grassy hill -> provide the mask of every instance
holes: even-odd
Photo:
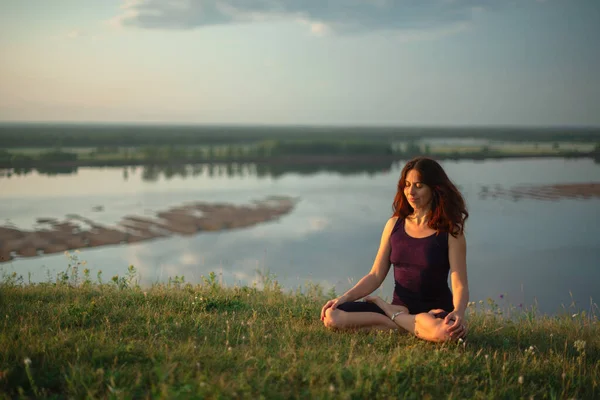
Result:
[[[100,276],[92,282],[87,271],[80,272],[77,266],[46,283],[28,284],[16,274],[3,276],[0,291],[0,398],[34,397],[49,398],[325,398],[358,399],[395,398],[421,399],[506,398],[590,399],[600,397],[600,322],[597,315],[575,310],[560,316],[544,317],[531,310],[514,308],[502,310],[491,300],[471,303],[468,310],[470,334],[464,343],[432,344],[401,333],[341,333],[325,329],[319,318],[320,308],[328,297],[319,286],[313,285],[290,292],[283,291],[272,276],[266,276],[259,287],[222,287],[213,273],[204,279],[204,284],[192,285],[177,277],[164,284],[142,289],[135,284],[135,269],[131,266],[128,276],[116,276],[104,284]]]

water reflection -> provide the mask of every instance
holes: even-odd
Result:
[[[387,161],[382,162],[370,162],[366,164],[356,163],[328,163],[280,164],[276,163],[270,164],[238,163],[219,163],[184,165],[149,165],[143,166],[142,179],[146,181],[157,181],[163,176],[168,180],[177,177],[183,178],[203,176],[211,178],[219,177],[236,178],[279,178],[287,174],[293,174],[307,176],[325,172],[334,173],[344,176],[359,175],[366,174],[371,176],[391,169],[394,163]]]
[[[364,175],[371,177],[392,171],[399,171],[403,165],[403,161],[373,161],[366,163],[349,163],[325,162],[298,164],[273,163],[269,164],[245,163],[219,163],[150,165],[117,167],[111,167],[110,169],[122,168],[122,181],[127,182],[140,168],[141,172],[140,179],[144,182],[158,182],[162,180],[168,181],[176,178],[184,180],[190,178],[203,178],[227,180],[234,179],[260,180],[264,178],[271,179],[280,179],[287,175],[314,176],[323,173],[335,173],[342,177],[360,176]],[[547,200],[552,201],[560,199],[587,199],[600,197],[600,182],[589,181],[592,176],[581,176],[585,181],[567,184],[521,185],[516,186],[496,184],[492,185],[478,184],[478,199],[487,200],[502,198],[516,202],[524,199]],[[0,177],[9,178],[13,176],[24,177],[35,172],[40,176],[78,175],[78,167],[63,166],[44,168],[20,168],[0,170]],[[99,170],[103,168],[92,168]]]
[[[552,201],[564,198],[580,199],[588,199],[596,197],[600,197],[600,183],[596,182],[591,182],[587,183],[556,184],[550,185],[519,185],[514,187],[508,188],[498,185],[492,187],[485,185],[480,186],[479,197],[480,200],[503,198],[518,201],[524,199],[547,200]]]
[[[78,171],[78,167],[74,166],[46,166],[42,167],[38,167],[34,168],[28,167],[19,167],[8,169],[0,169],[0,178],[10,178],[14,175],[19,176],[26,176],[31,174],[35,171],[40,175],[46,176],[67,175],[76,175]]]
[[[367,174],[371,176],[391,169],[394,163],[389,161],[371,161],[363,163],[342,163],[334,162],[311,162],[291,164],[279,163],[221,163],[145,165],[139,166],[142,170],[142,180],[149,182],[156,182],[163,177],[168,180],[178,177],[183,179],[202,176],[212,178],[218,177],[237,178],[279,178],[287,174],[294,174],[306,176],[326,172],[335,173],[346,176]],[[52,176],[62,174],[66,175],[78,173],[78,167],[62,166],[58,167],[28,168],[17,168],[0,170],[0,177],[10,178],[14,175],[19,176],[27,176],[35,171],[40,175]],[[137,166],[126,166],[121,168],[123,180],[128,180],[130,173],[135,172]]]

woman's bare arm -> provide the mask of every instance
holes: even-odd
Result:
[[[387,222],[383,230],[378,251],[370,272],[366,275],[349,290],[343,295],[335,299],[330,300],[322,307],[321,316],[322,321],[325,317],[325,313],[328,308],[335,309],[338,305],[349,301],[353,301],[362,298],[376,290],[384,281],[390,268],[390,251],[391,253],[390,238],[391,233],[398,217],[392,217]]]
[[[378,251],[370,272],[365,276],[352,288],[343,295],[346,301],[353,301],[362,298],[376,290],[384,281],[390,269],[390,254],[391,250],[390,241],[390,236],[397,219],[396,216],[388,220],[383,230]]]
[[[456,238],[450,235],[449,240],[449,259],[451,274],[451,281],[453,292],[453,297],[454,309],[464,314],[469,300],[469,291],[467,274],[466,255],[466,241],[465,236],[461,234]]]
[[[454,309],[445,319],[445,323],[450,323],[450,319],[454,319],[454,323],[448,328],[451,335],[463,325],[465,313],[469,299],[469,290],[467,274],[466,255],[466,240],[464,234],[461,234],[457,237],[450,235],[448,240],[449,248],[449,254],[450,272],[452,288]]]

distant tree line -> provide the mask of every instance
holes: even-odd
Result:
[[[249,176],[278,178],[286,174],[291,173],[308,176],[322,172],[333,172],[342,175],[352,175],[365,173],[371,175],[389,170],[394,162],[386,161],[377,161],[366,163],[329,163],[325,162],[297,164],[276,164],[260,163],[256,164],[234,163],[217,163],[177,164],[149,164],[141,166],[141,176],[144,181],[156,181],[162,177],[169,180],[175,177],[186,178],[204,174],[209,177],[225,177],[232,178]],[[47,175],[75,174],[79,167],[63,166],[54,167],[21,168],[16,168],[9,172],[8,175],[26,176],[35,170],[38,174]],[[127,180],[131,171],[138,167],[126,165],[123,169],[123,178]]]
[[[312,127],[308,126],[286,127],[269,126],[261,127],[217,126],[115,125],[37,124],[0,124],[0,144],[1,148],[26,147],[44,147],[53,148],[86,147],[95,148],[185,145],[205,145],[243,143],[255,143],[268,140],[316,141],[326,138],[335,141],[390,142],[401,140],[415,140],[431,138],[479,138],[504,141],[525,141],[554,142],[558,141],[595,142],[600,136],[600,128],[546,128],[474,127],[456,128],[394,127]]]
[[[181,164],[203,162],[251,162],[293,159],[297,162],[315,162],[315,160],[331,158],[344,159],[350,162],[369,159],[372,163],[380,157],[387,160],[396,159],[406,159],[419,155],[427,155],[440,159],[474,159],[545,156],[572,157],[591,156],[595,159],[599,158],[600,144],[590,154],[576,151],[554,149],[546,154],[541,152],[534,155],[516,150],[509,153],[484,145],[479,148],[462,150],[434,152],[428,144],[422,145],[415,141],[409,141],[399,145],[378,141],[352,139],[334,140],[328,138],[319,140],[275,140],[271,139],[249,144],[217,144],[200,146],[196,145],[185,146],[172,144],[163,146],[151,145],[135,147],[101,146],[84,151],[69,151],[68,148],[23,152],[16,149],[0,149],[0,168],[64,167],[83,166],[106,166],[152,164]]]
[[[249,160],[278,157],[284,158],[288,156],[311,156],[378,155],[392,155],[393,151],[390,145],[384,142],[360,141],[296,141],[266,140],[251,145],[235,144],[222,144],[207,146],[144,146],[137,148],[123,148],[102,146],[87,152],[78,153],[57,149],[48,150],[35,154],[24,154],[16,150],[0,150],[0,167],[26,167],[40,165],[59,164],[63,165],[82,164],[98,165],[103,164],[135,162],[149,163],[209,161],[238,160]]]
[[[41,152],[35,156],[19,153],[13,153],[3,149],[0,149],[0,166],[29,167],[36,165],[63,163],[70,163],[75,162],[79,159],[77,153],[67,152],[61,150],[55,149]]]

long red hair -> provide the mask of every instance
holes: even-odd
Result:
[[[467,211],[464,199],[460,192],[449,178],[444,170],[438,162],[430,158],[424,157],[418,157],[409,161],[402,170],[393,204],[393,215],[403,219],[415,211],[408,202],[404,194],[406,177],[410,170],[415,170],[419,175],[420,181],[428,186],[432,192],[432,201],[428,224],[430,228],[440,232],[447,232],[456,237],[464,232],[465,221],[469,215]]]

